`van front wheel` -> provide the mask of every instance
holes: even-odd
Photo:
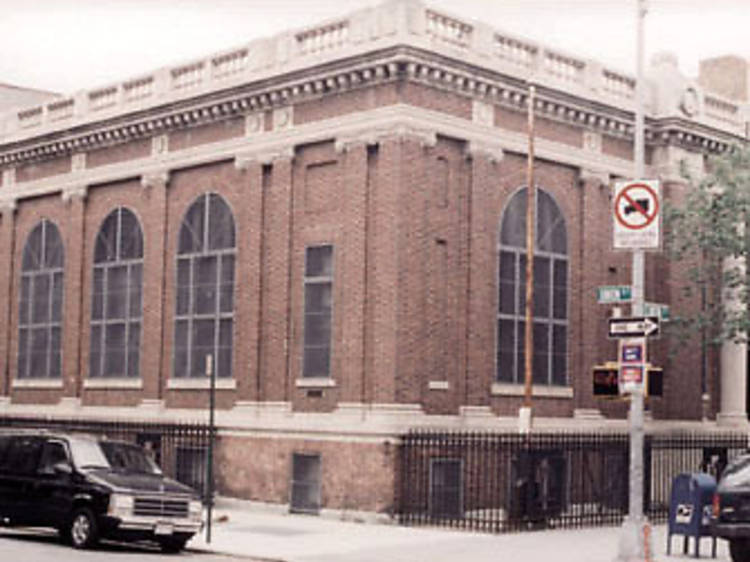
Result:
[[[181,552],[185,547],[187,539],[175,537],[173,538],[165,538],[160,540],[159,542],[162,552],[166,553],[175,554]]]
[[[91,548],[97,544],[98,540],[98,527],[96,519],[90,509],[84,507],[74,511],[69,524],[68,536],[71,544],[74,548],[81,549]]]

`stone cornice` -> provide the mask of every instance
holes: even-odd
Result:
[[[679,118],[670,118],[654,123],[651,132],[653,146],[674,145],[691,150],[715,154],[724,152],[733,146],[746,140],[724,133],[720,133],[703,125]]]
[[[464,140],[476,149],[488,148],[500,155],[499,150],[524,154],[527,148],[526,134],[494,129],[468,122],[464,119],[438,112],[402,104],[396,104],[361,113],[354,113],[335,118],[251,137],[241,137],[184,149],[155,157],[151,156],[17,184],[4,191],[5,199],[20,199],[78,189],[82,186],[100,185],[135,177],[143,177],[189,167],[231,160],[240,169],[249,162],[270,163],[279,158],[293,159],[295,147],[306,144],[341,139],[362,139],[419,138],[428,143],[439,136]],[[632,170],[632,161],[587,151],[544,139],[536,139],[536,153],[538,157],[580,168],[601,169],[615,175],[628,176]]]
[[[524,83],[515,78],[500,75],[410,48],[403,47],[380,53],[374,60],[342,61],[334,68],[315,68],[304,77],[287,77],[277,79],[275,84],[248,84],[243,87],[194,98],[185,102],[149,112],[126,113],[76,131],[64,129],[39,137],[30,137],[0,147],[0,167],[18,166],[26,163],[76,154],[141,138],[162,139],[168,132],[267,111],[275,111],[305,101],[350,90],[398,80],[406,80],[453,92],[492,105],[525,113],[528,102]],[[539,117],[562,122],[610,136],[632,139],[633,127],[632,113],[616,107],[546,87],[539,87],[535,110]],[[695,149],[708,152],[722,152],[733,138],[731,134],[702,126],[690,121],[659,121],[649,120],[647,124],[647,140],[650,144],[668,142],[693,143]],[[154,144],[154,150],[163,155],[167,148],[164,141]],[[289,124],[283,128],[293,129],[299,126]]]

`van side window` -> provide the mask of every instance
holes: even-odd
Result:
[[[7,452],[5,464],[9,472],[17,474],[30,474],[34,473],[37,467],[42,447],[42,441],[38,437],[30,436],[14,437]]]
[[[61,441],[49,441],[44,444],[41,460],[39,466],[39,471],[52,471],[55,464],[62,462],[70,463],[66,447]]]

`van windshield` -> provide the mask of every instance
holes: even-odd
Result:
[[[120,470],[152,474],[161,474],[160,470],[153,460],[149,457],[143,449],[137,446],[119,442],[114,442],[102,441],[99,444],[111,467],[116,470]]]
[[[729,465],[725,470],[722,476],[722,485],[729,487],[743,487],[750,486],[750,456],[746,456],[738,459]]]
[[[161,474],[160,470],[153,460],[149,458],[144,450],[137,446],[125,443],[104,441],[93,441],[81,439],[71,440],[71,452],[75,465],[81,469],[93,469],[100,468],[152,474]]]
[[[96,441],[92,441],[83,439],[71,439],[70,444],[71,454],[75,465],[81,469],[92,468],[109,468],[110,466],[103,452]]]

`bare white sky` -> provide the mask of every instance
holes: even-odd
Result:
[[[0,82],[66,93],[118,81],[166,65],[203,56],[285,30],[298,28],[350,12],[363,5],[377,4],[375,0],[0,0]],[[593,58],[621,70],[635,72],[635,0],[428,0],[427,4],[451,14],[487,23],[497,29],[530,38],[580,56]],[[695,76],[699,59],[730,53],[750,58],[750,0],[649,0],[649,13],[646,20],[646,56],[665,50],[677,53],[682,71]]]

